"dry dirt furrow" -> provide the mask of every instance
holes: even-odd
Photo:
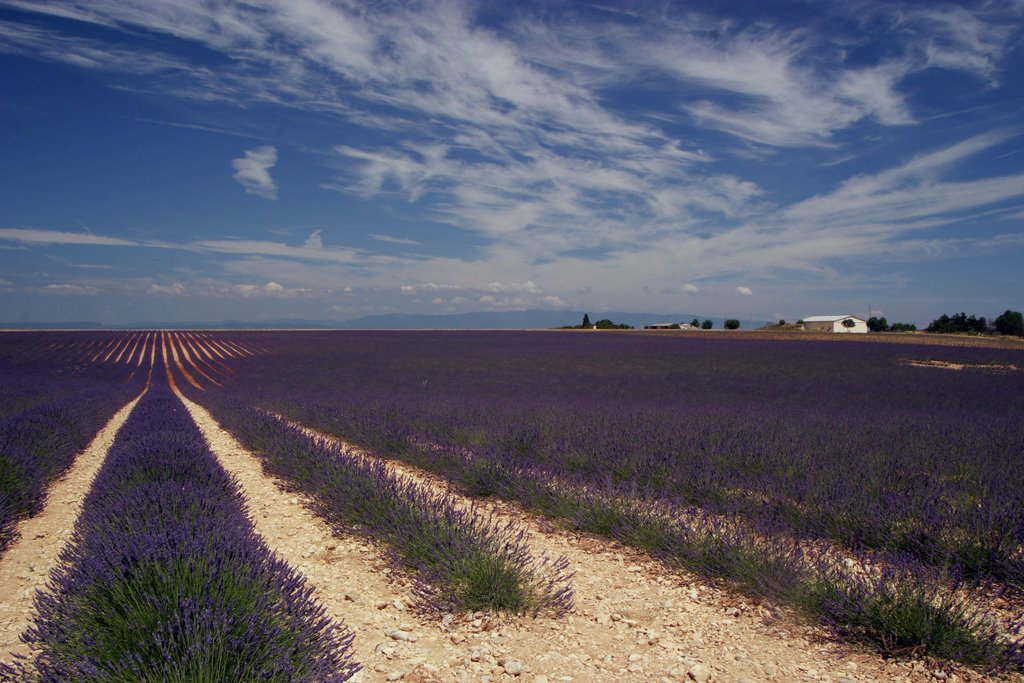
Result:
[[[477,503],[477,508],[501,522],[512,521],[529,531],[533,552],[550,556],[566,554],[575,572],[576,608],[563,620],[501,618],[493,631],[480,633],[474,620],[458,619],[442,632],[456,648],[445,645],[441,680],[482,680],[489,672],[487,648],[493,661],[512,656],[535,680],[618,681],[823,681],[850,683],[857,681],[979,681],[988,677],[965,668],[918,661],[890,661],[833,640],[819,629],[774,606],[745,599],[682,570],[671,570],[641,552],[604,539],[555,528],[513,504],[500,501]],[[464,505],[472,504],[442,479],[426,471],[390,460],[386,463],[393,472],[454,496]],[[296,424],[311,435],[333,442],[366,459],[375,456],[341,440]],[[439,625],[426,622],[422,626],[428,633],[439,631]],[[490,680],[513,680],[500,672]],[[1005,680],[1024,681],[1024,676],[1009,676]]]
[[[25,520],[19,526],[20,537],[0,558],[0,660],[10,662],[15,654],[27,654],[28,648],[18,639],[33,617],[32,601],[36,589],[43,587],[50,572],[56,564],[60,552],[69,539],[87,493],[117,433],[138,401],[137,397],[117,412],[82,453],[78,455],[71,469],[51,486],[45,508],[40,514]]]

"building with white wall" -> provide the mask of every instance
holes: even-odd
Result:
[[[826,316],[813,316],[802,319],[805,331],[844,333],[868,333],[867,321],[856,316],[846,315],[828,315]]]

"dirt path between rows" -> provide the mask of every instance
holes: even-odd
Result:
[[[11,662],[16,654],[26,655],[29,650],[19,639],[33,618],[33,598],[36,590],[44,586],[51,570],[56,566],[59,555],[69,539],[85,498],[118,432],[139,400],[141,395],[120,409],[76,459],[71,469],[51,486],[45,508],[40,514],[23,521],[18,528],[20,537],[0,558],[0,661]]]
[[[576,608],[562,619],[454,615],[441,620],[422,617],[409,609],[406,578],[390,575],[382,548],[356,537],[334,537],[325,523],[304,509],[300,497],[285,493],[262,473],[258,460],[218,425],[202,407],[186,403],[218,456],[243,485],[257,530],[271,547],[309,579],[328,612],[356,631],[355,656],[365,666],[356,681],[520,681],[540,683],[559,681],[828,681],[836,683],[867,681],[978,681],[986,678],[967,669],[941,671],[925,662],[886,662],[877,656],[828,639],[823,632],[769,606],[755,604],[683,572],[671,571],[643,554],[608,541],[557,529],[507,503],[486,503],[477,507],[503,521],[512,520],[529,531],[534,552],[551,556],[566,554],[575,572]],[[388,461],[394,471],[441,490],[449,489],[432,475]]]

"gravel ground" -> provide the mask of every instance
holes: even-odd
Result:
[[[921,661],[892,662],[828,638],[822,629],[803,623],[786,611],[717,588],[685,572],[670,570],[642,554],[609,541],[558,529],[508,503],[486,503],[477,507],[501,521],[512,520],[529,531],[534,553],[567,556],[575,573],[576,607],[561,619],[463,614],[434,618],[418,615],[408,594],[409,578],[388,571],[384,551],[371,542],[353,537],[335,537],[323,522],[306,510],[300,497],[284,492],[261,472],[258,461],[220,427],[202,407],[187,404],[217,455],[243,485],[257,529],[275,551],[305,574],[329,612],[355,631],[356,658],[365,666],[357,681],[537,681],[829,681],[836,683],[867,681],[975,681],[987,678],[970,670]],[[431,487],[446,488],[435,477],[408,467],[389,463],[396,471]]]
[[[823,631],[774,606],[750,600],[679,570],[670,570],[640,553],[606,540],[558,529],[510,504],[490,501],[477,507],[501,521],[512,520],[529,531],[534,553],[567,556],[575,573],[576,608],[563,618],[508,617],[481,613],[429,617],[418,614],[410,594],[410,577],[389,570],[384,549],[356,536],[338,536],[304,507],[302,498],[286,492],[262,473],[258,460],[218,425],[206,410],[182,398],[222,464],[242,485],[256,529],[278,555],[304,574],[330,615],[356,632],[355,657],[364,667],[354,681],[451,681],[549,683],[556,681],[828,681],[835,683],[870,681],[981,681],[989,678],[967,669],[923,661],[892,662],[828,638]],[[124,407],[78,458],[72,470],[52,487],[45,512],[21,524],[21,538],[0,559],[0,655],[4,662],[27,650],[18,638],[31,619],[32,594],[43,585],[73,527],[83,500],[117,431],[135,404]],[[392,463],[393,469],[430,487],[446,489],[445,484],[426,473]],[[1024,676],[1012,675],[1001,679],[1024,683]]]
[[[85,497],[117,433],[138,401],[138,397],[117,412],[82,453],[78,455],[71,469],[50,488],[45,509],[38,515],[23,521],[19,526],[19,538],[0,558],[0,661],[10,662],[15,654],[26,654],[29,650],[20,640],[20,635],[31,622],[33,597],[37,588],[41,588],[69,538]]]

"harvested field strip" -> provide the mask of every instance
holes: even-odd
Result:
[[[227,358],[212,338],[204,334],[201,337],[204,343],[205,347],[222,360]]]
[[[162,346],[165,351],[164,359],[166,364],[167,360],[166,350],[169,349],[174,365],[182,375],[188,383],[199,389],[204,389],[185,368],[179,357],[177,349],[173,342],[173,335],[165,332],[162,336]]]
[[[125,362],[130,365],[134,362],[137,367],[141,366],[143,359],[147,341],[149,337],[149,333],[144,333],[137,336],[133,346]]]
[[[175,365],[188,382],[198,389],[202,390],[203,386],[199,383],[187,369],[181,359],[185,355],[183,347],[181,347],[182,356],[179,356],[179,344],[174,333],[169,333],[165,338],[165,342],[170,348]]]
[[[162,359],[166,377],[172,390],[178,393],[178,387],[171,371],[171,366],[168,355],[167,346],[163,341],[162,335],[160,341]]]
[[[110,362],[112,358],[115,364],[119,363],[122,356],[131,344],[134,334],[129,334],[118,340],[114,348],[104,358],[103,362]],[[115,358],[114,354],[117,354]]]
[[[209,367],[220,366],[215,369],[224,376],[228,376],[224,373],[230,373],[234,371],[230,366],[223,362],[222,358],[218,353],[215,357],[216,350],[212,348],[208,341],[194,334],[189,333],[189,338],[195,345],[207,358],[207,364]]]
[[[353,635],[330,620],[300,575],[267,549],[244,514],[242,494],[230,476],[218,465],[184,406],[164,384],[154,384],[122,427],[83,505],[70,547],[64,552],[47,588],[35,601],[37,615],[26,636],[33,659],[4,673],[13,680],[37,673],[44,680],[106,681],[113,680],[247,681],[272,680],[315,683],[347,681],[357,668],[348,654]]]
[[[95,363],[101,355],[103,355],[105,351],[112,347],[116,340],[109,340],[107,341],[100,342],[100,347],[98,351],[91,357],[91,362]]]
[[[233,351],[240,356],[247,356],[251,357],[256,355],[252,350],[232,339],[224,337],[221,337],[219,340],[222,344]]]
[[[183,347],[187,347],[191,353],[185,355],[189,360],[203,376],[213,383],[219,386],[222,385],[203,369],[199,367],[201,365],[214,374],[219,375],[222,379],[226,377],[225,371],[215,366],[206,355],[200,346],[191,337],[186,335],[178,338],[182,343]]]
[[[213,348],[218,349],[222,356],[222,358],[236,358],[240,356],[238,352],[232,349],[220,340],[211,338],[207,341]]]
[[[561,612],[571,606],[572,594],[564,559],[532,558],[524,533],[517,528],[501,527],[478,515],[475,510],[459,509],[452,498],[430,492],[407,479],[394,476],[380,463],[371,463],[323,443],[280,420],[241,404],[213,407],[218,419],[262,460],[265,471],[282,480],[292,490],[306,494],[314,511],[339,530],[359,532],[386,543],[395,563],[417,571],[416,591],[421,609],[437,611],[457,611],[487,608],[518,613]]]
[[[45,507],[41,512],[20,522],[17,528],[18,539],[0,558],[0,662],[11,662],[14,656],[27,654],[27,646],[18,639],[28,626],[32,615],[32,598],[35,590],[42,587],[48,574],[55,565],[61,551],[70,538],[74,523],[80,512],[82,503],[117,433],[140,399],[135,398],[112,417],[77,458],[68,472],[51,486]]]
[[[132,348],[134,343],[139,335],[133,334],[127,339],[126,339],[124,344],[121,348],[117,356],[114,360],[115,363],[120,363],[123,356],[124,356],[125,352]],[[127,359],[125,362],[127,363]]]
[[[202,369],[193,358],[187,347],[186,342],[180,337],[176,339],[186,363],[192,367],[194,371],[201,375],[205,379],[209,382],[218,386],[222,386],[221,383],[216,380]]]
[[[226,357],[234,358],[238,358],[244,355],[241,351],[235,348],[225,339],[213,338],[211,337],[208,342],[221,349]]]

